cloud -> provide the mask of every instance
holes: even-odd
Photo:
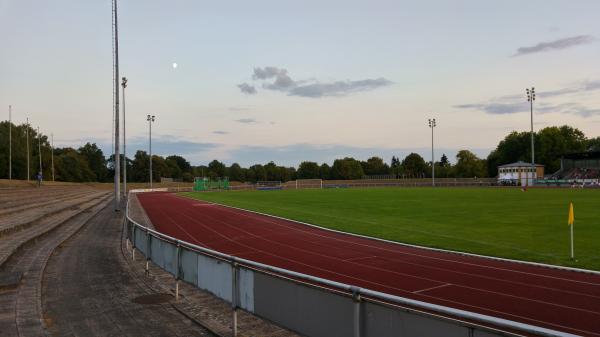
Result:
[[[256,67],[254,69],[254,73],[252,78],[255,80],[259,80],[269,79],[276,76],[282,72],[288,72],[284,69],[280,69],[276,67],[272,67],[268,66],[264,68]]]
[[[256,119],[252,118],[241,118],[234,121],[244,124],[256,124],[259,122]]]
[[[570,37],[556,40],[548,42],[541,42],[533,46],[523,47],[518,48],[516,54],[512,56],[520,56],[535,53],[542,52],[546,52],[556,50],[560,50],[576,46],[590,43],[594,41],[594,37],[587,35],[580,35],[578,36]]]
[[[528,111],[528,105],[522,102],[518,103],[489,103],[467,104],[453,106],[456,108],[463,109],[470,109],[483,111],[489,114],[510,114]]]
[[[253,95],[251,94],[256,94],[257,92],[255,87],[246,83],[242,83],[238,85],[238,87],[243,93]]]
[[[261,81],[264,89],[284,92],[291,96],[296,96],[312,98],[317,98],[327,96],[342,96],[354,93],[371,90],[390,85],[394,83],[382,77],[374,79],[352,80],[328,82],[320,82],[316,79],[302,80],[295,80],[289,75],[287,69],[268,66],[263,68],[259,67],[254,67],[252,78],[256,81]],[[245,83],[238,85],[242,92],[247,93],[248,88],[251,88],[252,94],[256,93],[255,87]]]
[[[554,98],[570,99],[569,95],[572,95],[600,90],[600,80],[587,80],[580,81],[570,86],[556,90],[544,91],[539,91],[535,94],[540,98],[544,98],[544,101],[535,103],[535,111],[538,113],[557,113],[577,115],[585,118],[597,115],[600,115],[600,109],[589,108],[578,103],[572,102],[553,103],[548,101]],[[522,95],[514,94],[492,99],[486,102],[455,105],[454,108],[461,109],[479,110],[486,113],[499,115],[504,114],[510,114],[524,112],[528,112],[530,108],[524,93]]]
[[[217,130],[212,132],[213,134],[224,135],[229,134],[229,132],[225,131]]]
[[[367,91],[386,86],[392,84],[392,82],[384,78],[379,78],[377,79],[369,79],[353,81],[339,81],[331,83],[315,83],[296,87],[289,92],[289,95],[296,96],[316,98],[326,96],[341,96],[356,92]]]

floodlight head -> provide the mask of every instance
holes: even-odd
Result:
[[[122,84],[123,88],[126,88],[127,86],[127,79],[126,77],[122,77]]]
[[[151,116],[149,115],[147,115],[147,121],[150,121],[151,120]]]
[[[155,116],[153,115],[151,119],[153,123],[155,120]]]

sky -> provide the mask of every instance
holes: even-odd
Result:
[[[296,165],[305,160],[331,163],[334,159],[349,156],[364,160],[376,154],[389,162],[392,155],[403,157],[413,151],[430,160],[431,134],[427,119],[436,118],[435,138],[436,160],[444,153],[451,158],[461,149],[469,149],[484,158],[508,132],[529,130],[530,117],[525,88],[535,86],[534,128],[567,124],[582,130],[589,137],[600,137],[600,1],[533,0],[527,1],[391,1],[375,0],[363,1],[335,0],[275,1],[123,0],[119,2],[120,75],[129,78],[125,96],[128,155],[139,149],[148,150],[148,113],[157,116],[153,128],[153,153],[162,155],[181,154],[197,166],[213,159],[245,165],[273,161],[282,165]],[[20,124],[27,117],[46,134],[54,133],[55,146],[76,146],[93,141],[111,154],[113,96],[111,1],[50,0],[0,0],[0,104],[3,120],[8,118],[8,105],[13,105],[13,120]]]

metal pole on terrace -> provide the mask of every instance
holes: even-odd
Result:
[[[155,121],[155,116],[153,115],[147,115],[147,120],[149,123],[149,171],[150,185],[150,189],[154,188],[153,187],[153,181],[152,162],[152,137],[151,139],[152,134],[152,130],[151,126],[153,121]]]
[[[9,107],[9,124],[8,122],[9,130],[9,180],[12,180],[12,112],[12,108],[10,104]]]
[[[41,135],[39,130],[39,126],[37,127],[38,139],[38,148],[39,166],[39,174],[42,175],[42,161],[41,144]]]
[[[127,78],[123,76],[121,86],[122,84],[123,112],[123,158],[124,156],[123,165],[123,192],[126,198],[127,194],[127,166],[126,143],[126,126],[125,103],[125,89],[127,86]]]
[[[28,118],[27,116],[26,121],[26,149],[27,161],[26,159],[27,165],[27,181],[30,181],[30,158],[29,139],[29,127],[30,129]]]
[[[431,129],[431,155],[432,175],[432,186],[435,186],[435,171],[434,150],[434,129],[436,126],[436,120],[434,117],[433,119],[429,119],[429,126]]]
[[[113,60],[114,64],[114,101],[115,105],[114,118],[115,122],[114,137],[114,181],[115,211],[120,211],[120,159],[119,136],[119,70],[118,47],[118,29],[117,0],[113,0],[113,18],[114,40],[114,56]]]
[[[54,183],[55,179],[54,164],[53,155],[53,151],[54,147],[53,142],[53,133],[51,133],[51,164],[52,180]]]
[[[534,141],[533,118],[533,101],[535,101],[535,89],[533,86],[531,89],[527,88],[526,90],[528,102],[530,103],[530,114],[531,136],[531,164],[532,168],[531,179],[531,185],[534,185],[534,180],[537,175],[535,163],[535,154]]]

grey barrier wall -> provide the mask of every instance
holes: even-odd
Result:
[[[126,222],[127,238],[132,245],[132,254],[138,251],[151,261],[174,276],[177,282],[183,280],[232,304],[233,334],[237,334],[236,321],[239,308],[306,336],[323,337],[414,337],[477,337],[522,336],[573,337],[574,335],[502,319],[372,291],[231,256],[179,240],[142,226],[131,219],[127,208]]]

